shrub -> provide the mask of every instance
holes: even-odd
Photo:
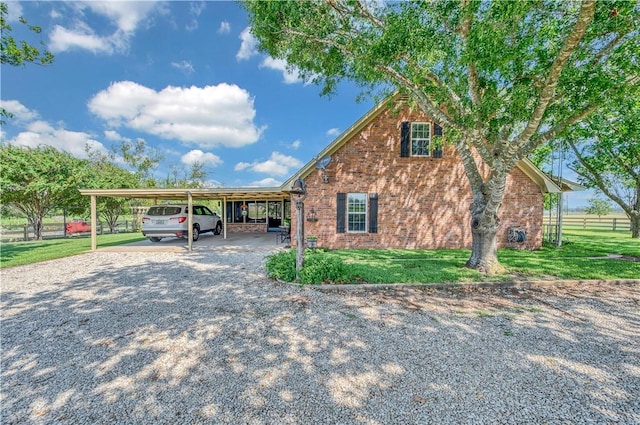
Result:
[[[307,250],[305,254],[305,264],[300,274],[301,283],[306,284],[337,283],[342,283],[349,280],[346,267],[341,259],[327,255],[324,251]]]
[[[346,267],[340,258],[334,257],[321,250],[305,250],[305,264],[300,274],[300,283],[305,284],[338,283],[350,281]],[[290,250],[274,254],[267,257],[266,268],[269,277],[280,279],[289,282],[295,281],[296,275],[296,250]]]
[[[267,257],[266,268],[269,277],[280,279],[289,282],[295,281],[296,275],[296,254],[294,250],[289,250],[276,253]]]

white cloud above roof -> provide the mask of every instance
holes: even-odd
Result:
[[[270,177],[257,181],[252,182],[247,186],[252,187],[279,187],[282,183],[282,182],[273,178]]]
[[[218,156],[212,153],[196,149],[197,150],[193,150],[181,156],[181,162],[184,164],[191,165],[195,163],[201,163],[205,165],[214,166],[220,165],[223,163],[222,159]]]
[[[195,87],[178,87],[170,86],[158,91],[130,81],[122,81],[111,84],[108,88],[97,93],[88,103],[89,110],[115,128],[122,126],[166,139],[177,140],[185,144],[207,149],[220,146],[237,147],[249,145],[258,141],[265,127],[258,128],[253,121],[256,114],[252,99],[247,91],[237,86],[224,83],[215,86]]]
[[[172,61],[171,66],[180,70],[186,73],[187,74],[191,74],[196,71],[195,70],[192,63],[190,61],[182,60],[184,61],[177,62],[173,62]]]
[[[327,130],[326,134],[329,136],[333,136],[334,137],[340,134],[340,130],[337,128],[332,128],[328,130]]]
[[[291,173],[291,170],[301,167],[304,164],[299,160],[291,156],[285,155],[278,152],[273,152],[268,160],[262,162],[256,161],[251,163],[245,162],[240,162],[235,165],[234,170],[239,171],[249,170],[255,172],[268,174],[278,176],[285,176]]]

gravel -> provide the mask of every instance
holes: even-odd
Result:
[[[250,252],[223,248],[190,253],[96,252],[35,265],[5,269],[1,273],[1,423],[144,424],[338,424],[592,424],[640,424],[640,285],[591,283],[573,287],[452,291],[424,289],[319,291],[275,282],[264,277],[264,258],[270,249],[260,247]]]

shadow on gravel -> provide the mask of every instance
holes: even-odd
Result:
[[[20,291],[2,291],[2,423],[367,423],[489,423],[632,422],[640,417],[637,395],[640,379],[638,287],[629,287],[619,296],[609,288],[602,294],[581,292],[558,294],[529,291],[522,293],[457,293],[411,290],[404,291],[325,293],[272,283],[255,264],[243,265],[242,252],[209,255],[204,253],[173,257],[175,261],[150,259],[136,267],[120,267],[115,254],[112,264],[103,264],[81,278],[67,279],[62,271],[58,283],[30,296]]]

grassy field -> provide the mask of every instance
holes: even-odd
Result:
[[[335,273],[337,259],[346,266],[341,270],[341,281],[348,283],[364,282],[369,283],[445,283],[449,282],[508,281],[527,279],[640,279],[640,262],[607,258],[611,254],[615,254],[640,258],[640,240],[633,240],[628,233],[600,231],[567,230],[564,236],[564,245],[559,249],[554,246],[545,245],[541,250],[529,251],[510,249],[501,249],[498,254],[501,264],[506,267],[506,273],[501,275],[487,276],[463,267],[470,254],[469,250],[343,250],[311,253],[324,258],[314,258],[311,263],[323,263]],[[279,267],[283,275],[278,277],[291,276],[291,267],[295,268],[294,263],[278,264],[274,263],[275,267]],[[319,283],[323,281],[322,270],[320,269],[311,283]],[[291,260],[283,258],[283,262]]]
[[[0,268],[34,263],[49,260],[61,258],[86,252],[90,250],[91,246],[91,241],[90,237],[74,237],[76,238],[56,239],[41,241],[2,243],[0,246]],[[117,245],[142,240],[145,238],[139,233],[122,233],[116,234],[102,235],[98,236],[98,246],[103,247]]]

